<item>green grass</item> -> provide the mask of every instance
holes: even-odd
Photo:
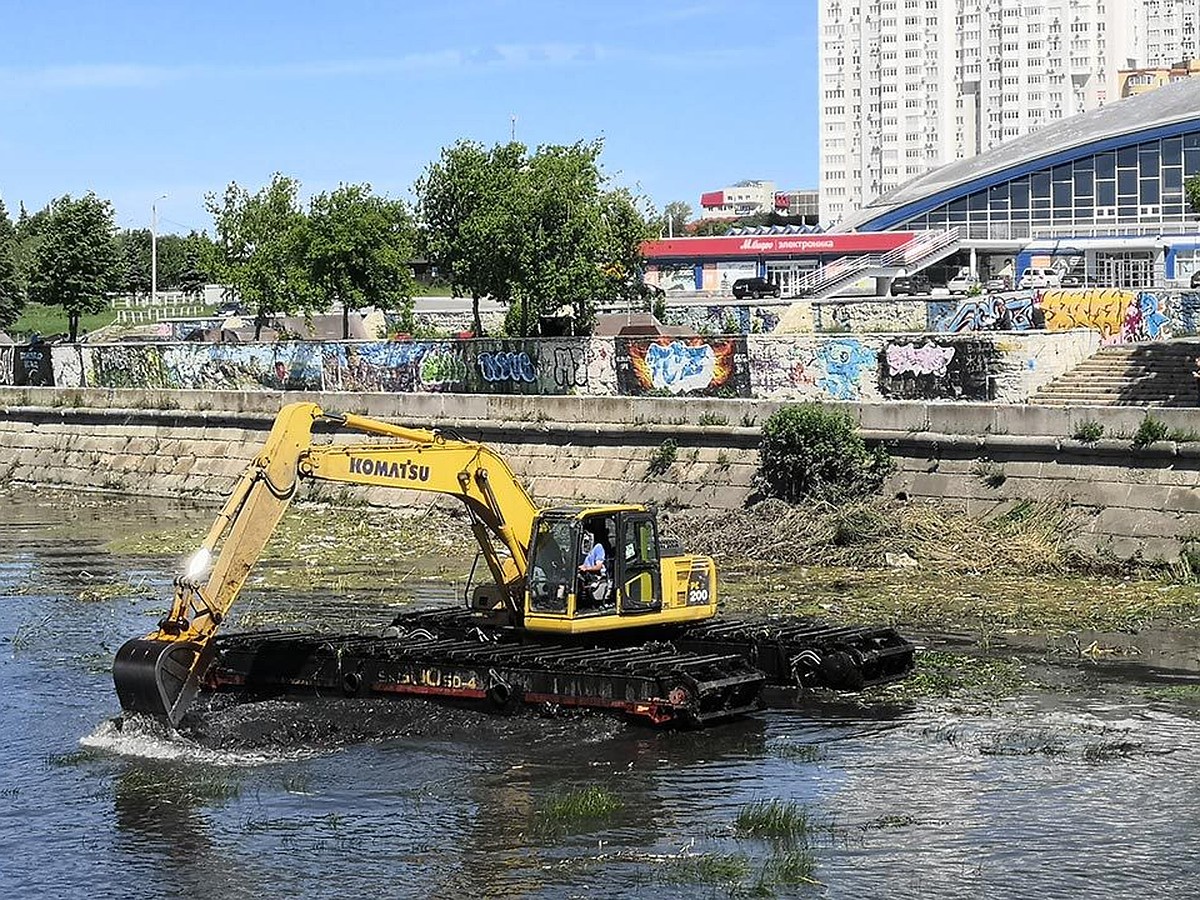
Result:
[[[589,786],[583,788],[573,789],[565,793],[551,796],[539,810],[537,816],[538,829],[543,833],[556,834],[580,829],[608,822],[625,804],[612,790],[598,786]]]
[[[914,673],[907,679],[882,689],[890,700],[903,700],[921,698],[1000,698],[1010,696],[1028,687],[1023,666],[1016,659],[991,659],[940,652],[925,652],[918,654]]]
[[[816,866],[813,854],[807,848],[777,852],[764,864],[751,888],[751,893],[769,896],[774,895],[774,889],[780,886],[794,886],[817,883],[814,877]]]
[[[744,854],[729,854],[705,853],[694,856],[686,856],[671,860],[665,875],[665,880],[671,883],[701,884],[714,885],[739,882],[750,873],[750,863]]]
[[[797,842],[806,838],[813,828],[806,809],[794,801],[756,801],[740,808],[734,823],[735,834],[743,838],[755,838],[783,842]]]
[[[60,308],[37,303],[27,303],[17,321],[7,330],[14,336],[27,336],[34,332],[45,336],[68,332],[68,322],[66,313]],[[116,319],[116,311],[109,308],[97,314],[88,314],[81,317],[80,324],[80,332],[89,332],[112,324]]]

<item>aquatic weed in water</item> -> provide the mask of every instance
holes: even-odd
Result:
[[[538,827],[542,832],[557,833],[607,821],[624,806],[623,801],[614,793],[606,788],[598,786],[589,786],[571,790],[563,794],[551,797],[538,813]]]
[[[779,841],[797,841],[806,838],[813,828],[805,807],[794,801],[773,800],[769,801],[759,801],[745,805],[739,811],[734,824],[735,833],[740,837],[756,838]]]
[[[745,854],[729,854],[705,853],[693,856],[681,856],[670,861],[664,875],[664,880],[670,883],[683,884],[734,884],[750,873],[750,864]]]

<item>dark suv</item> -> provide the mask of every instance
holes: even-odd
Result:
[[[911,295],[924,294],[928,295],[932,293],[932,286],[927,276],[920,274],[909,276],[899,276],[892,281],[890,292],[893,296],[904,294]]]
[[[758,299],[764,297],[780,298],[780,288],[778,284],[769,282],[762,278],[740,278],[733,283],[732,290],[733,296],[737,299],[743,299],[747,297]]]

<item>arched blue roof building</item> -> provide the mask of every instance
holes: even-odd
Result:
[[[1153,91],[1104,106],[1100,109],[1064,120],[979,155],[939,167],[878,198],[839,225],[839,230],[916,230],[960,226],[966,239],[1008,241],[1113,234],[1156,234],[1195,231],[1196,216],[1187,208],[1183,181],[1200,173],[1200,79],[1185,79]]]

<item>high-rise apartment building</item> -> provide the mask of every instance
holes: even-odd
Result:
[[[1143,54],[1137,65],[1147,67],[1164,67],[1195,59],[1198,53],[1197,28],[1200,23],[1200,0],[1139,0],[1133,13],[1139,42],[1142,46]]]
[[[1147,3],[1163,7],[1180,2],[1196,7],[1198,0],[819,0],[820,77],[820,187],[822,222],[832,225],[876,197],[943,163],[971,156],[1060,119],[1100,106],[1119,97],[1117,71],[1136,65],[1139,15]]]

